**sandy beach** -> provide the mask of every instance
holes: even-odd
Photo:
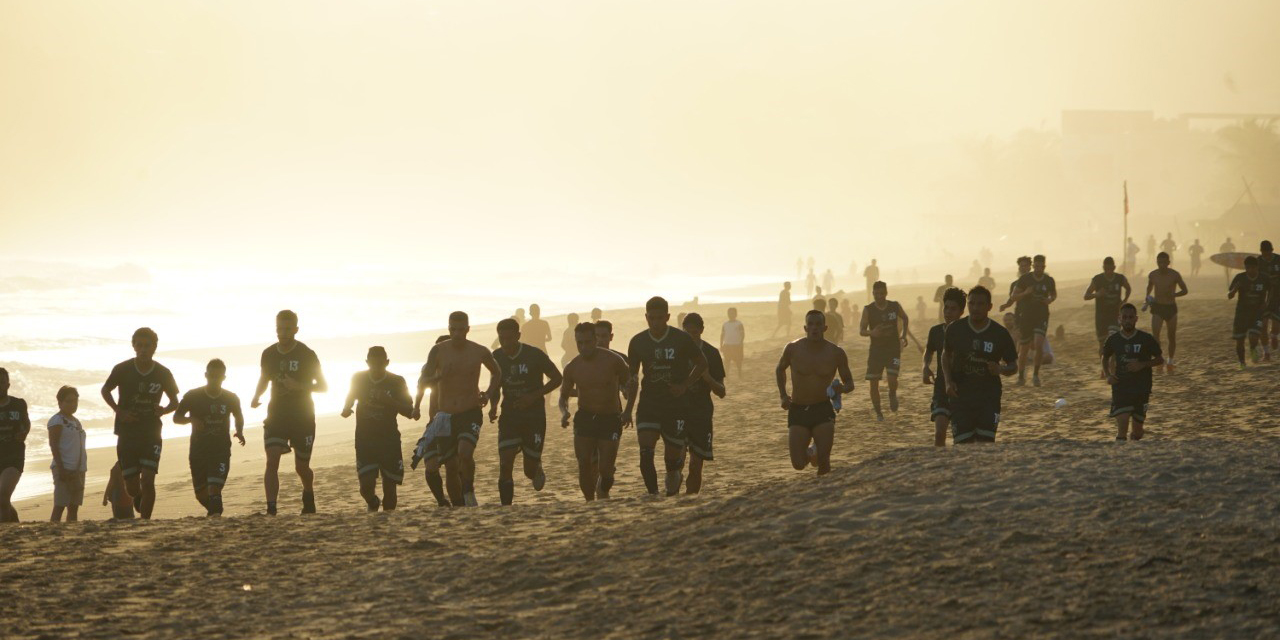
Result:
[[[166,441],[154,522],[104,522],[100,485],[89,485],[81,524],[48,525],[48,497],[18,504],[24,524],[0,528],[5,637],[468,637],[649,638],[710,637],[1022,638],[1037,637],[1255,638],[1280,636],[1280,530],[1277,526],[1280,436],[1273,364],[1237,371],[1228,336],[1234,303],[1226,301],[1220,276],[1191,282],[1194,295],[1182,303],[1178,373],[1156,377],[1146,441],[1116,444],[1107,411],[1110,390],[1098,375],[1092,305],[1079,299],[1085,282],[1061,280],[1052,325],[1066,328],[1041,389],[1007,387],[997,445],[934,449],[918,350],[904,350],[901,412],[875,423],[863,380],[867,343],[853,334],[845,342],[857,383],[838,420],[832,473],[824,478],[789,468],[784,414],[778,406],[772,371],[784,339],[766,339],[775,321],[772,303],[739,304],[749,331],[744,376],[731,373],[716,415],[716,461],[709,464],[701,497],[643,498],[634,432],[625,432],[613,500],[584,504],[577,489],[570,433],[550,424],[544,458],[549,480],[540,494],[518,477],[514,508],[497,505],[496,427],[486,425],[477,454],[477,510],[437,509],[419,473],[408,474],[397,512],[367,515],[357,492],[350,420],[322,417],[316,453],[318,516],[299,517],[299,483],[282,463],[281,517],[263,517],[261,431],[252,429],[249,446],[235,448],[223,519],[207,520],[190,493],[184,440]],[[612,312],[619,348],[642,324],[639,310]],[[727,305],[702,305],[714,342]],[[891,290],[911,314],[924,287]],[[111,451],[95,450],[90,469],[110,468]],[[407,453],[422,427],[401,423]],[[912,331],[923,340],[931,319],[916,319]],[[49,472],[29,462],[26,474]]]

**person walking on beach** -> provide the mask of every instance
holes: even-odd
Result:
[[[792,329],[791,286],[791,282],[784,282],[783,288],[779,294],[777,306],[777,324],[771,337],[775,337],[779,331],[785,327],[785,331],[784,335],[790,335]]]
[[[432,346],[423,374],[427,385],[434,385],[433,396],[439,395],[439,411],[432,419],[432,423],[440,425],[439,435],[433,440],[437,455],[435,464],[446,463],[456,456],[464,505],[470,507],[477,506],[474,490],[475,467],[474,452],[484,420],[482,409],[498,392],[502,379],[502,374],[489,349],[466,338],[470,329],[468,315],[460,310],[450,314],[448,321],[450,339]],[[483,366],[490,374],[489,386],[482,393],[479,388],[480,370]]]
[[[11,502],[12,496],[24,470],[25,462],[25,441],[31,426],[26,401],[9,395],[10,383],[10,375],[6,369],[0,368],[0,522],[18,522],[18,515]]]
[[[1259,272],[1269,280],[1271,288],[1268,294],[1267,306],[1263,316],[1263,324],[1264,330],[1262,343],[1265,361],[1271,361],[1270,353],[1277,350],[1280,345],[1280,256],[1275,255],[1272,243],[1268,239],[1260,242],[1260,254],[1258,258]]]
[[[226,374],[226,367],[222,360],[214,359],[207,364],[205,375],[208,385],[187,391],[180,402],[174,417],[175,424],[192,424],[189,442],[189,463],[194,492],[199,503],[206,508],[207,516],[216,517],[223,513],[222,491],[228,478],[231,458],[231,438],[229,434],[232,418],[235,422],[235,437],[243,448],[246,442],[243,433],[245,423],[240,400],[236,395],[222,387]]]
[[[1113,258],[1109,256],[1103,260],[1103,272],[1094,276],[1084,295],[1084,300],[1095,300],[1095,332],[1100,349],[1110,335],[1120,330],[1119,317],[1120,306],[1127,301],[1132,292],[1127,278],[1122,274],[1116,273],[1116,266]]]
[[[368,512],[394,511],[398,503],[398,487],[403,481],[404,469],[401,434],[398,428],[397,416],[412,417],[412,403],[405,378],[388,371],[389,359],[384,347],[374,346],[369,348],[366,359],[368,370],[353,375],[341,415],[348,419],[354,413],[356,417],[355,440],[356,466],[361,495],[366,502]],[[381,500],[377,494],[377,483],[380,477],[384,491]],[[502,322],[516,323],[514,319],[507,319]]]
[[[689,462],[689,472],[686,482],[686,494],[698,494],[702,486],[702,474],[704,462],[714,460],[713,449],[713,428],[714,406],[712,394],[722,399],[726,396],[725,379],[726,375],[724,363],[718,350],[701,338],[705,328],[703,318],[697,312],[686,315],[682,326],[700,349],[708,365],[701,377],[688,389],[688,409],[685,431],[686,440],[691,456]],[[832,299],[833,307],[837,300]]]
[[[1152,332],[1156,340],[1160,341],[1163,326],[1168,325],[1168,350],[1169,356],[1165,364],[1166,372],[1172,372],[1176,365],[1176,339],[1178,320],[1177,298],[1187,295],[1188,289],[1180,273],[1169,267],[1169,254],[1162,252],[1157,255],[1157,268],[1148,274],[1148,283],[1146,291],[1147,300],[1152,316]]]
[[[953,275],[947,274],[944,278],[944,284],[940,286],[935,290],[935,294],[933,302],[938,305],[938,317],[937,322],[942,323],[944,318],[943,307],[943,298],[946,291],[954,287]],[[922,321],[924,316],[920,316]]]
[[[634,415],[640,450],[640,468],[648,493],[655,496],[658,490],[657,475],[654,459],[657,441],[660,436],[664,443],[664,459],[666,471],[665,493],[669,496],[677,494],[683,481],[683,467],[687,440],[684,432],[688,413],[688,399],[685,394],[707,369],[706,359],[691,337],[683,331],[669,325],[670,316],[667,300],[654,296],[645,305],[645,318],[649,328],[632,337],[627,352],[631,380],[623,423],[630,424],[635,406],[639,405]],[[642,367],[644,372],[642,384],[636,393]]]
[[[561,428],[567,428],[570,423],[569,397],[577,396],[577,411],[572,415],[575,456],[578,464],[580,489],[587,501],[608,498],[615,479],[617,453],[623,428],[631,424],[624,421],[620,393],[630,380],[630,372],[625,358],[616,351],[598,346],[599,326],[583,322],[574,330],[578,354],[565,368],[558,406],[561,412]]]
[[[949,399],[954,444],[971,444],[977,442],[994,442],[1001,415],[1002,376],[1011,376],[1019,370],[1017,348],[1006,329],[989,318],[992,303],[990,291],[978,285],[968,292],[968,316],[948,325],[945,336],[942,366],[947,395]]]
[[[282,455],[293,452],[295,469],[302,483],[302,514],[315,514],[314,474],[309,464],[314,445],[316,428],[315,411],[312,393],[324,393],[328,389],[317,353],[295,338],[299,330],[298,316],[291,310],[281,310],[276,317],[276,332],[278,341],[264,350],[260,359],[260,376],[251,404],[252,409],[261,406],[261,397],[269,387],[271,393],[264,425],[264,445],[267,457],[264,481],[268,515],[276,515],[279,486],[279,466]]]
[[[128,492],[133,498],[143,519],[150,519],[156,498],[155,479],[163,445],[161,417],[177,409],[179,389],[171,372],[153,359],[158,343],[158,335],[148,327],[137,329],[131,338],[136,357],[114,366],[101,390],[102,397],[115,414],[114,431],[117,436],[117,456]],[[161,406],[161,401],[167,395],[168,405]],[[118,389],[118,398],[112,395]]]
[[[805,315],[805,336],[787,344],[784,348],[775,372],[781,408],[787,412],[789,456],[794,469],[802,470],[811,464],[816,467],[818,476],[830,472],[830,455],[834,442],[835,409],[827,392],[838,374],[840,379],[839,394],[847,394],[853,391],[854,383],[845,350],[823,338],[826,329],[824,313],[814,310]],[[788,369],[791,373],[791,394],[787,390]]]
[[[825,316],[829,327],[829,340],[838,345],[842,344],[845,333],[845,321],[843,317],[839,312],[839,300],[834,297],[827,299],[825,309],[817,309],[825,312]]]
[[[879,383],[882,377],[887,378],[890,410],[894,412],[898,411],[897,381],[901,360],[901,348],[906,346],[909,318],[898,302],[887,300],[887,285],[883,282],[875,282],[873,286],[874,301],[864,307],[860,323],[860,335],[871,338],[865,378],[869,383],[869,392],[877,421],[883,421]]]
[[[865,268],[863,273],[866,286],[866,301],[869,302],[873,299],[873,287],[875,282],[879,281],[880,277],[880,271],[877,265],[877,259],[873,258],[870,264]]]
[[[1195,239],[1192,245],[1187,249],[1190,256],[1191,273],[1192,277],[1198,276],[1201,268],[1201,257],[1205,250],[1200,243],[1199,239]]]
[[[1050,315],[1049,307],[1057,298],[1056,284],[1053,277],[1045,273],[1046,259],[1044,255],[1036,255],[1032,261],[1032,271],[1020,277],[1014,285],[1014,291],[1009,300],[1016,302],[1023,302],[1021,314],[1015,311],[1019,324],[1018,328],[1022,343],[1029,346],[1023,349],[1019,356],[1018,386],[1024,385],[1026,381],[1026,368],[1028,359],[1032,360],[1033,368],[1032,386],[1040,387],[1040,369],[1043,362],[1044,347],[1047,337]],[[1010,304],[1006,302],[1001,308],[1002,312]]]
[[[521,325],[523,340],[528,344],[544,352],[548,352],[548,346],[552,339],[552,335],[550,325],[546,320],[541,318],[540,306],[532,303],[529,307],[529,319]]]
[[[64,509],[68,522],[78,521],[78,509],[83,503],[87,466],[86,433],[81,423],[74,415],[78,409],[79,393],[74,387],[62,386],[55,395],[60,409],[47,423],[49,444],[53,459],[50,466],[53,477],[54,491],[54,504],[50,520],[54,522],[61,522]]]
[[[566,326],[562,333],[561,344],[562,355],[560,365],[562,367],[566,365],[576,354],[575,329],[579,322],[580,318],[577,313],[569,313],[566,317]]]
[[[978,284],[989,290],[995,290],[995,281],[991,274],[991,269],[987,267],[984,268],[982,276],[978,280]]]
[[[416,469],[419,462],[425,459],[424,473],[426,482],[440,507],[456,507],[465,506],[455,457],[444,463],[439,457],[440,452],[434,440],[439,433],[438,424],[433,421],[439,410],[439,401],[438,384],[427,381],[426,364],[421,369],[411,419],[417,421],[421,419],[421,404],[428,390],[432,391],[428,402],[427,427],[415,447],[415,451],[410,467]],[[450,341],[450,336],[446,334],[437,337],[435,345]],[[446,471],[443,479],[440,472],[442,464]]]
[[[501,383],[490,402],[489,421],[498,423],[498,448],[500,467],[498,486],[501,504],[512,505],[514,494],[513,472],[516,455],[522,454],[524,475],[530,480],[535,491],[541,491],[546,481],[542,458],[547,422],[545,398],[562,384],[562,374],[545,353],[520,342],[521,331],[513,322],[498,322],[498,333],[501,346],[492,356],[502,373]],[[577,352],[576,342],[570,351]]]
[[[1160,245],[1160,249],[1171,257],[1174,255],[1178,246],[1172,237],[1172,232],[1169,232],[1164,240],[1161,241]]]
[[[736,363],[736,370],[739,379],[742,374],[742,367],[744,356],[745,334],[745,326],[738,318],[738,310],[731,306],[727,311],[728,320],[722,324],[720,343],[720,349],[723,355],[726,368],[732,368]]]
[[[947,327],[963,316],[966,303],[966,294],[958,288],[951,288],[944,293],[943,302],[944,320],[930,329],[926,342],[926,348],[923,358],[923,381],[926,386],[933,385],[933,391],[930,409],[930,418],[935,426],[935,446],[945,446],[951,418],[950,402],[946,391],[942,363],[942,357],[945,346],[945,336]],[[936,372],[930,365],[936,357]]]
[[[1249,256],[1244,259],[1245,271],[1235,276],[1228,291],[1228,299],[1235,297],[1237,302],[1233,324],[1232,336],[1236,343],[1236,351],[1239,367],[1245,369],[1245,338],[1249,339],[1254,363],[1258,360],[1257,349],[1258,343],[1263,337],[1263,317],[1268,305],[1268,298],[1272,288],[1270,280],[1260,272],[1257,256]]]
[[[1160,344],[1152,335],[1137,329],[1138,311],[1134,305],[1126,302],[1121,307],[1119,314],[1120,330],[1107,338],[1102,350],[1102,373],[1112,388],[1112,399],[1110,416],[1116,420],[1117,430],[1116,441],[1139,440],[1143,437],[1150,395],[1152,390],[1152,369],[1161,365],[1163,361]],[[1132,423],[1132,434],[1128,433]]]

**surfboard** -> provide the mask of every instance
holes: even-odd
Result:
[[[1245,258],[1259,255],[1254,253],[1235,252],[1213,254],[1210,258],[1212,262],[1230,269],[1236,269],[1243,270]]]

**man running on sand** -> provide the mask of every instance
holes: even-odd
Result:
[[[792,324],[791,295],[791,282],[784,282],[783,289],[779,292],[777,307],[777,324],[774,331],[770,336],[773,337],[781,330],[785,327],[785,335],[790,335]]]
[[[187,392],[183,397],[174,415],[175,424],[192,424],[189,442],[189,463],[194,492],[199,503],[206,508],[208,517],[218,517],[223,513],[222,492],[228,477],[231,458],[231,422],[234,418],[235,437],[243,448],[246,443],[243,433],[245,423],[240,398],[222,386],[226,376],[226,365],[221,359],[214,359],[207,364],[205,374],[207,385]]]
[[[1121,305],[1126,302],[1131,294],[1131,288],[1127,279],[1123,274],[1116,273],[1116,266],[1112,257],[1108,256],[1103,260],[1103,272],[1094,276],[1084,295],[1084,300],[1095,300],[1095,330],[1100,349],[1110,335],[1120,330],[1119,313]]]
[[[947,327],[963,316],[967,297],[963,291],[957,288],[951,288],[944,293],[943,302],[944,317],[942,322],[931,328],[928,335],[926,350],[923,357],[923,381],[926,386],[933,385],[933,391],[930,412],[930,417],[935,426],[935,446],[945,446],[951,419],[950,403],[942,373],[942,355],[945,348],[945,335]],[[936,358],[937,372],[930,368],[931,358]]]
[[[1269,332],[1264,332],[1263,339],[1264,360],[1270,361],[1270,353],[1280,347],[1280,256],[1275,255],[1272,243],[1268,240],[1263,240],[1260,244],[1260,255],[1258,259],[1259,272],[1270,280],[1271,289],[1268,294],[1267,308],[1264,317],[1264,329],[1269,325]],[[1266,339],[1269,333],[1269,344]]]
[[[101,389],[102,398],[115,413],[115,433],[118,437],[117,454],[127,491],[132,497],[143,519],[150,519],[156,498],[155,480],[162,449],[162,417],[176,409],[179,403],[177,385],[171,372],[153,359],[158,343],[157,333],[146,327],[138,329],[133,335],[132,342],[136,357],[116,365]],[[162,396],[167,396],[169,403],[161,407]],[[119,389],[119,399],[113,397],[112,392]]]
[[[1165,365],[1167,372],[1172,372],[1176,365],[1176,353],[1177,307],[1176,298],[1187,295],[1188,289],[1180,273],[1169,267],[1170,259],[1167,253],[1161,252],[1157,257],[1157,268],[1149,273],[1146,294],[1152,317],[1152,332],[1158,343],[1161,338],[1162,327],[1167,324],[1168,328],[1168,350],[1169,356]]]
[[[270,383],[271,394],[264,426],[264,442],[267,458],[264,479],[268,515],[276,515],[279,485],[278,470],[281,456],[293,450],[296,471],[303,485],[301,514],[316,513],[313,486],[314,475],[309,465],[316,432],[315,409],[311,394],[326,392],[327,386],[317,354],[297,339],[298,317],[292,310],[281,310],[276,317],[277,343],[263,351],[260,363],[260,379],[250,405],[253,409],[260,406],[260,399]]]
[[[397,486],[403,482],[403,460],[401,436],[397,422],[397,416],[411,417],[412,403],[405,378],[388,371],[389,359],[384,347],[375,346],[368,349],[366,361],[369,370],[353,374],[349,391],[341,416],[346,419],[352,415],[354,405],[356,418],[355,441],[356,463],[361,496],[365,499],[369,513],[394,510],[398,502]],[[383,487],[383,495],[380,500],[376,492],[379,476]]]
[[[664,443],[664,459],[666,470],[666,495],[677,495],[683,480],[683,469],[686,438],[684,431],[688,408],[687,390],[707,370],[707,362],[701,351],[687,333],[668,324],[670,317],[667,300],[655,296],[646,303],[645,315],[649,327],[632,338],[627,353],[631,378],[623,423],[628,425],[638,399],[639,408],[635,413],[641,460],[640,466],[648,494],[655,495],[658,489],[654,457],[657,440],[661,436]],[[641,367],[644,371],[643,385],[636,394]]]
[[[579,470],[579,486],[586,500],[607,499],[614,482],[617,453],[623,428],[630,425],[629,419],[625,423],[619,395],[631,378],[630,370],[624,357],[615,351],[597,346],[598,325],[583,323],[574,329],[578,354],[565,368],[559,401],[562,428],[567,428],[570,422],[569,397],[577,395],[577,411],[573,415],[574,448]]]
[[[897,381],[901,359],[901,350],[908,342],[908,317],[898,302],[887,300],[887,284],[879,281],[873,284],[873,302],[864,307],[860,324],[860,335],[871,338],[865,379],[869,381],[869,391],[877,421],[883,421],[879,384],[882,374],[887,380],[891,412],[898,412]]]
[[[24,400],[9,395],[10,383],[10,375],[6,369],[0,368],[0,522],[19,522],[18,514],[10,501],[23,472],[25,464],[25,442],[31,428],[27,404]]]
[[[1263,315],[1266,311],[1268,300],[1272,286],[1268,278],[1260,272],[1257,257],[1249,256],[1244,260],[1245,271],[1235,276],[1229,289],[1228,298],[1238,297],[1234,320],[1232,337],[1236,342],[1236,351],[1240,369],[1245,368],[1245,337],[1249,339],[1254,362],[1258,361],[1257,350],[1258,342],[1263,339]]]
[[[968,317],[950,324],[946,330],[942,365],[947,394],[950,400],[953,444],[971,444],[977,442],[994,442],[1001,415],[1002,385],[1000,376],[1010,376],[1018,371],[1018,351],[1008,331],[988,317],[992,304],[990,291],[978,285],[968,293]]]
[[[689,473],[686,483],[686,494],[697,494],[702,486],[703,461],[713,461],[713,426],[714,404],[711,397],[713,393],[722,400],[726,394],[724,382],[726,375],[724,363],[718,350],[702,339],[705,326],[700,314],[694,312],[688,314],[683,321],[682,326],[700,348],[708,364],[707,369],[688,391],[689,409],[685,432],[689,450],[692,455],[689,464]]]
[[[1153,336],[1136,328],[1138,313],[1134,304],[1124,303],[1119,312],[1120,331],[1111,335],[1105,342],[1102,352],[1102,371],[1112,388],[1112,402],[1110,416],[1115,418],[1117,427],[1117,441],[1140,440],[1143,436],[1147,410],[1152,387],[1152,369],[1163,363],[1160,345]],[[1131,438],[1128,433],[1131,421],[1133,429]]]
[[[823,337],[826,328],[824,314],[814,309],[805,315],[805,337],[792,341],[785,346],[776,369],[776,377],[781,407],[788,412],[789,444],[790,459],[794,469],[801,470],[813,463],[819,476],[827,474],[830,470],[830,455],[834,440],[835,411],[827,391],[838,373],[841,383],[839,394],[847,394],[853,391],[854,383],[846,352]],[[792,393],[787,393],[787,369],[791,369]]]
[[[491,423],[497,420],[499,425],[498,446],[500,462],[499,491],[501,504],[512,505],[514,494],[513,468],[516,455],[522,454],[524,475],[531,480],[534,491],[541,491],[546,480],[541,458],[545,441],[546,425],[545,397],[561,385],[562,375],[545,352],[520,342],[521,331],[513,319],[499,321],[497,328],[501,348],[492,354],[502,373],[501,385],[490,403],[489,419]]]
[[[1057,295],[1055,279],[1045,273],[1046,259],[1044,255],[1036,255],[1032,261],[1032,271],[1020,277],[1014,285],[1014,291],[1010,298],[1010,302],[1023,302],[1021,313],[1015,312],[1019,324],[1018,328],[1021,342],[1030,348],[1023,348],[1019,356],[1019,367],[1017,385],[1022,386],[1026,381],[1026,360],[1031,359],[1033,363],[1033,386],[1039,387],[1041,383],[1039,374],[1043,360],[1050,316],[1049,306],[1056,300]],[[1001,312],[1010,305],[1008,301],[1000,308]]]
[[[438,434],[432,442],[436,449],[435,464],[446,463],[456,457],[464,504],[469,507],[477,506],[474,490],[475,465],[473,456],[484,420],[482,409],[498,392],[502,379],[502,373],[488,348],[467,339],[470,320],[465,312],[455,311],[449,315],[448,326],[450,339],[432,347],[423,372],[427,385],[435,385],[432,396],[439,396],[439,411],[432,419],[433,425],[438,425]],[[479,379],[481,366],[491,374],[487,391],[479,391]]]
[[[439,450],[435,445],[434,439],[438,433],[438,429],[434,428],[432,422],[439,409],[439,399],[438,386],[426,380],[426,364],[421,369],[411,419],[418,422],[422,416],[420,407],[428,389],[432,392],[428,401],[427,426],[422,437],[417,442],[411,464],[411,469],[416,469],[419,462],[425,459],[424,474],[426,482],[440,507],[456,507],[465,506],[455,457],[446,462],[440,461]],[[452,339],[446,334],[437,337],[435,344],[441,344]],[[442,464],[446,471],[443,479],[439,470]]]

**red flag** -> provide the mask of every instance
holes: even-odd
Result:
[[[1127,190],[1127,180],[1122,184],[1124,184],[1124,214],[1127,216],[1129,212],[1129,204]]]

